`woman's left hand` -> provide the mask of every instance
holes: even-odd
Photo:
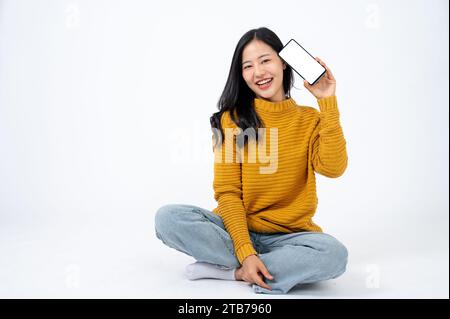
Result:
[[[330,70],[322,60],[316,57],[316,61],[320,63],[326,70],[326,72],[321,79],[311,86],[305,79],[304,81],[304,86],[318,99],[319,99],[335,95],[336,89],[336,80]]]

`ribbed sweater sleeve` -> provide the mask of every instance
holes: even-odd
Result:
[[[346,147],[346,142],[340,122],[340,114],[338,108],[336,96],[317,99],[320,110],[319,115],[319,119],[311,137],[310,145],[312,146],[312,163],[315,171],[324,176],[334,178],[341,176],[346,169],[348,161]]]
[[[221,123],[224,130],[224,135],[223,140],[220,146],[214,148],[215,159],[214,166],[214,179],[213,183],[214,197],[218,204],[219,213],[224,223],[224,225],[233,242],[236,256],[241,264],[246,257],[252,254],[258,254],[253,246],[249,233],[246,216],[246,211],[242,199],[242,177],[241,164],[237,159],[238,152],[236,149],[236,139],[235,134],[227,134],[225,130],[238,127],[231,121],[228,111],[222,114]],[[225,151],[231,147],[233,151]]]

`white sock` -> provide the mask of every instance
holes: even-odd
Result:
[[[187,279],[193,280],[203,278],[210,278],[228,280],[235,280],[235,268],[227,269],[222,269],[218,265],[205,262],[200,262],[196,262],[188,265],[185,270],[185,275],[189,278]]]

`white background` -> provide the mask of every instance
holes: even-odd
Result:
[[[448,0],[396,1],[261,1],[0,1],[0,298],[35,297],[213,298],[266,297],[254,294],[246,283],[214,280],[189,281],[183,277],[183,268],[195,259],[163,245],[154,235],[154,214],[160,206],[170,203],[184,203],[211,209],[216,206],[213,196],[213,159],[209,121],[227,78],[233,52],[240,37],[249,29],[265,26],[276,32],[284,44],[292,37],[329,65],[337,80],[337,96],[350,164],[342,178],[331,179],[317,175],[319,204],[314,221],[345,244],[350,252],[347,272],[335,280],[308,285],[295,290],[283,298],[337,297],[370,298],[449,298],[448,242],[449,84]],[[298,104],[319,107],[298,77],[292,95]]]

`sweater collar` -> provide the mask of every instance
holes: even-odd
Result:
[[[297,107],[296,102],[290,97],[278,102],[273,102],[263,99],[255,97],[254,100],[254,106],[256,111],[278,112],[283,112],[291,110]]]

